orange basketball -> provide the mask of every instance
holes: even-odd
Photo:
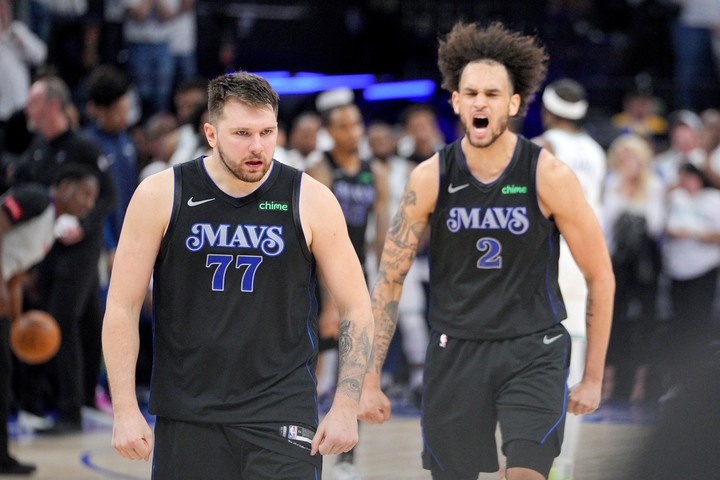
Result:
[[[61,340],[61,332],[56,320],[49,313],[39,310],[30,310],[22,314],[12,322],[10,333],[10,347],[18,359],[27,364],[40,364],[48,361],[55,356],[60,346]]]

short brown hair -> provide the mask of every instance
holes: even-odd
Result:
[[[210,122],[214,122],[222,115],[225,104],[231,98],[251,107],[260,108],[270,106],[277,117],[279,109],[279,97],[266,79],[251,73],[241,71],[219,76],[212,80],[208,86],[208,109]]]
[[[472,62],[485,60],[499,63],[505,66],[515,93],[519,93],[521,100],[520,113],[524,113],[530,100],[543,81],[547,71],[548,54],[535,36],[527,36],[508,30],[501,22],[495,22],[483,29],[476,23],[466,24],[458,21],[446,37],[439,42],[438,57],[438,66],[442,75],[442,87],[451,92],[458,91],[461,76],[466,66]]]

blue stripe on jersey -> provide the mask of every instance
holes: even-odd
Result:
[[[559,425],[566,415],[568,398],[568,388],[567,377],[566,379],[564,391],[564,398],[563,403],[562,412],[558,420],[549,430],[539,443],[544,445],[544,443],[550,435]],[[568,349],[571,344],[571,336],[567,335],[565,339],[564,356],[566,360],[565,366],[568,370],[568,378],[569,376],[569,360]]]
[[[312,350],[317,355],[317,347],[313,338],[310,322],[313,315],[313,311],[318,309],[318,305],[317,299],[314,293],[316,288],[316,283],[317,279],[314,276],[315,266],[313,265],[309,268],[308,288],[308,295],[309,299],[308,306],[308,310],[306,320],[306,326],[307,334],[311,344]],[[317,379],[311,367],[312,355],[306,362],[306,369],[315,387],[317,387]],[[315,405],[315,426],[317,427],[319,423],[318,410],[318,405],[317,388],[316,388],[313,396]]]
[[[551,266],[551,262],[553,258],[554,250],[554,245],[552,239],[553,233],[552,231],[548,233],[548,243],[550,251],[549,253],[547,266],[546,269],[546,289],[552,310],[555,317],[558,322],[560,321],[555,302],[555,298],[553,296],[552,289]]]

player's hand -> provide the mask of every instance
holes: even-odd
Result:
[[[133,460],[137,460],[141,459],[148,461],[154,445],[153,432],[146,421],[139,409],[116,411],[114,417],[112,437],[112,446],[121,456]]]
[[[349,400],[340,400],[336,397],[330,410],[320,423],[313,439],[311,453],[312,457],[318,453],[323,455],[344,453],[352,449],[358,441],[357,403]]]
[[[389,420],[391,413],[391,403],[388,398],[379,387],[369,385],[365,383],[362,390],[360,404],[360,408],[358,414],[359,419],[372,424],[381,424]]]
[[[568,413],[579,415],[593,413],[599,406],[601,398],[602,381],[592,381],[584,380],[571,388],[568,397]]]

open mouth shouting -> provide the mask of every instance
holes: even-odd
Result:
[[[489,120],[487,117],[481,116],[475,116],[477,117],[473,117],[473,121],[472,122],[473,128],[478,129],[485,129],[487,128],[489,124]]]

